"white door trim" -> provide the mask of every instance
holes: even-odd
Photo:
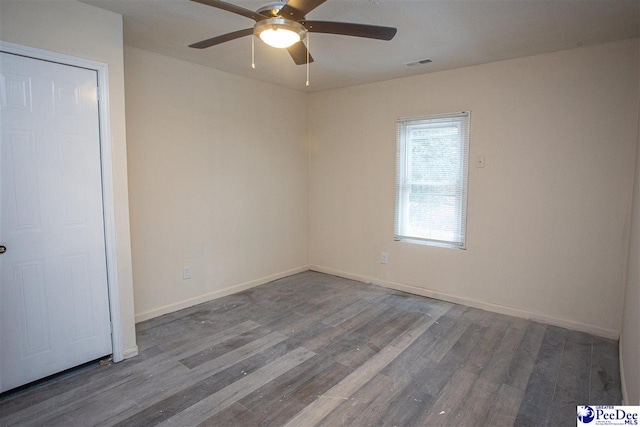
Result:
[[[112,334],[112,356],[114,362],[122,361],[124,357],[120,311],[119,292],[117,268],[116,236],[113,189],[110,120],[109,111],[108,68],[107,64],[86,59],[6,42],[0,40],[0,51],[52,62],[95,70],[98,77],[98,83],[100,134],[101,166],[104,219],[108,289]]]

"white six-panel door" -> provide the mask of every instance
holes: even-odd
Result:
[[[96,71],[0,52],[0,244],[8,249],[0,257],[0,392],[13,388],[112,353],[105,251]]]

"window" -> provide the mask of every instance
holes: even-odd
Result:
[[[397,164],[395,228],[395,240],[465,249],[467,180],[469,141],[469,112],[433,116],[417,119],[397,120]]]

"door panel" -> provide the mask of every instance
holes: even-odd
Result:
[[[0,244],[7,247],[7,252],[0,255],[0,391],[4,391],[112,353],[110,327],[103,214],[98,111],[95,71],[0,52]]]

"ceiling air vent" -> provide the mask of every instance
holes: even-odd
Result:
[[[432,62],[432,60],[427,58],[428,59],[425,59],[413,62],[407,63],[406,62],[406,66],[411,66],[422,65],[427,64]]]

